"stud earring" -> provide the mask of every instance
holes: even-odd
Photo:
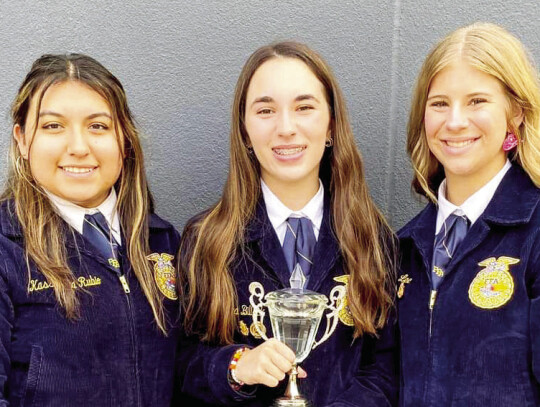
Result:
[[[333,139],[331,136],[330,138],[326,140],[325,144],[325,148],[326,146],[327,148],[333,146]]]
[[[502,147],[503,151],[507,152],[510,151],[516,147],[519,143],[519,142],[516,136],[511,132],[507,132],[507,135],[503,143]]]

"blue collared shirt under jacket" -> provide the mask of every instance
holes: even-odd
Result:
[[[378,340],[369,334],[354,340],[351,316],[344,311],[333,335],[313,351],[301,365],[307,371],[308,377],[299,381],[300,392],[312,402],[314,407],[392,406],[397,404],[396,347],[395,338],[397,331],[396,324],[389,324],[381,332]],[[234,391],[227,381],[228,365],[238,345],[216,347],[199,343],[195,337],[189,347],[189,339],[182,343],[179,354],[179,386],[184,393],[174,405],[180,407],[186,406],[226,405],[248,407],[269,406],[275,398],[282,396],[285,390],[286,379],[276,389],[259,385],[254,395],[241,394]],[[256,281],[262,284],[266,293],[288,287],[290,275],[279,240],[268,218],[262,197],[258,204],[255,217],[248,226],[243,256],[238,256],[232,269],[238,294],[237,314],[240,321],[234,342],[254,347],[263,343],[253,325],[248,286],[251,282]],[[327,195],[324,205],[324,214],[307,289],[328,295],[334,286],[347,284],[347,278],[338,244],[331,230],[329,211],[329,199]],[[268,336],[272,337],[270,322],[266,312],[265,327]],[[323,315],[317,339],[322,335],[327,320]],[[188,259],[182,258],[182,264]]]
[[[6,203],[0,207],[0,406],[72,407],[77,406],[123,406],[127,407],[170,406],[173,390],[174,364],[178,336],[177,320],[179,307],[178,302],[164,298],[165,310],[171,326],[166,337],[158,329],[153,319],[153,314],[124,253],[120,253],[122,266],[131,292],[126,294],[116,272],[78,233],[65,224],[66,247],[71,269],[75,275],[80,305],[80,319],[68,321],[54,296],[54,291],[33,265],[29,276],[25,260],[22,235],[18,225],[6,210]],[[155,215],[150,216],[150,253],[166,253],[176,256],[180,237],[172,226]]]
[[[505,176],[483,214],[471,227],[447,268],[434,303],[430,310],[430,274],[437,209],[434,204],[428,204],[424,210],[399,232],[402,255],[398,306],[402,351],[402,382],[401,405],[408,407],[432,406],[459,407],[523,407],[540,405],[540,191],[520,167],[515,163]]]

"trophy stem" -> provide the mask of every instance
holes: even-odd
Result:
[[[298,372],[297,365],[298,364],[294,363],[291,371],[289,374],[289,379],[287,387],[285,392],[285,396],[292,399],[300,397],[300,393],[298,389],[297,382],[297,376]]]
[[[298,373],[297,364],[295,363],[289,375],[289,379],[287,387],[284,396],[276,400],[273,407],[309,407],[310,403],[305,399],[301,395],[298,389],[297,382],[297,375]]]

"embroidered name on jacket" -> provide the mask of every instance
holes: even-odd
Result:
[[[507,303],[512,297],[514,290],[514,284],[512,276],[509,271],[509,266],[517,263],[521,260],[510,257],[502,256],[497,259],[493,257],[484,260],[477,264],[485,268],[478,273],[471,283],[468,292],[470,300],[473,304],[480,308],[487,309],[493,309],[498,308]]]
[[[87,277],[83,277],[85,276],[78,277],[76,281],[72,283],[72,288],[83,288],[101,285],[101,278],[90,275]],[[41,291],[54,288],[53,284],[46,281],[41,281],[37,279],[31,279],[28,285],[28,292]]]

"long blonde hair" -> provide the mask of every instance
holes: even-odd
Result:
[[[44,94],[50,86],[67,81],[77,81],[85,84],[102,96],[110,104],[116,133],[123,136],[123,140],[118,140],[119,145],[123,146],[123,164],[121,174],[114,187],[118,193],[117,208],[131,266],[151,307],[158,327],[165,333],[166,324],[162,302],[162,297],[153,281],[153,271],[147,259],[149,231],[148,223],[149,215],[153,210],[153,200],[149,191],[145,174],[143,154],[139,139],[139,134],[127,103],[125,92],[119,80],[98,62],[89,56],[78,54],[62,55],[44,55],[35,61],[20,88],[11,110],[14,125],[19,125],[24,133],[30,105],[37,97],[36,123]],[[79,301],[73,284],[75,277],[68,264],[65,243],[67,227],[32,174],[28,160],[23,159],[14,139],[11,140],[8,181],[1,198],[13,212],[22,230],[27,263],[33,262],[37,268],[53,286],[56,299],[65,311],[67,317],[73,319],[79,316]]]
[[[326,149],[320,167],[320,176],[325,184],[330,186],[332,227],[342,251],[346,271],[350,274],[348,285],[349,305],[355,324],[355,335],[374,332],[385,323],[392,301],[393,279],[392,238],[391,230],[370,197],[364,175],[362,160],[355,143],[342,93],[329,67],[318,54],[305,45],[294,42],[282,42],[260,48],[251,55],[244,66],[237,83],[232,109],[229,173],[221,198],[203,217],[186,228],[180,249],[182,286],[188,288],[183,296],[185,315],[184,327],[188,332],[199,334],[204,340],[231,344],[238,320],[233,312],[238,300],[231,269],[234,258],[241,253],[246,228],[253,215],[260,196],[260,168],[256,159],[247,149],[249,137],[244,126],[246,95],[251,79],[256,70],[269,59],[281,57],[299,59],[307,65],[323,85],[331,114],[330,130],[334,140],[334,147]]]
[[[511,129],[519,140],[519,144],[515,152],[511,153],[510,158],[522,166],[536,185],[540,187],[540,89],[538,72],[522,43],[515,37],[503,28],[491,23],[476,23],[456,30],[441,40],[430,52],[421,67],[413,94],[408,125],[407,148],[415,172],[412,187],[417,192],[436,203],[436,190],[445,176],[442,166],[429,150],[425,133],[424,116],[428,92],[433,78],[448,65],[456,61],[462,61],[477,69],[490,75],[499,80],[504,87],[508,99],[512,105],[520,107],[523,112],[523,121],[519,128]],[[511,123],[509,111],[507,123]]]

